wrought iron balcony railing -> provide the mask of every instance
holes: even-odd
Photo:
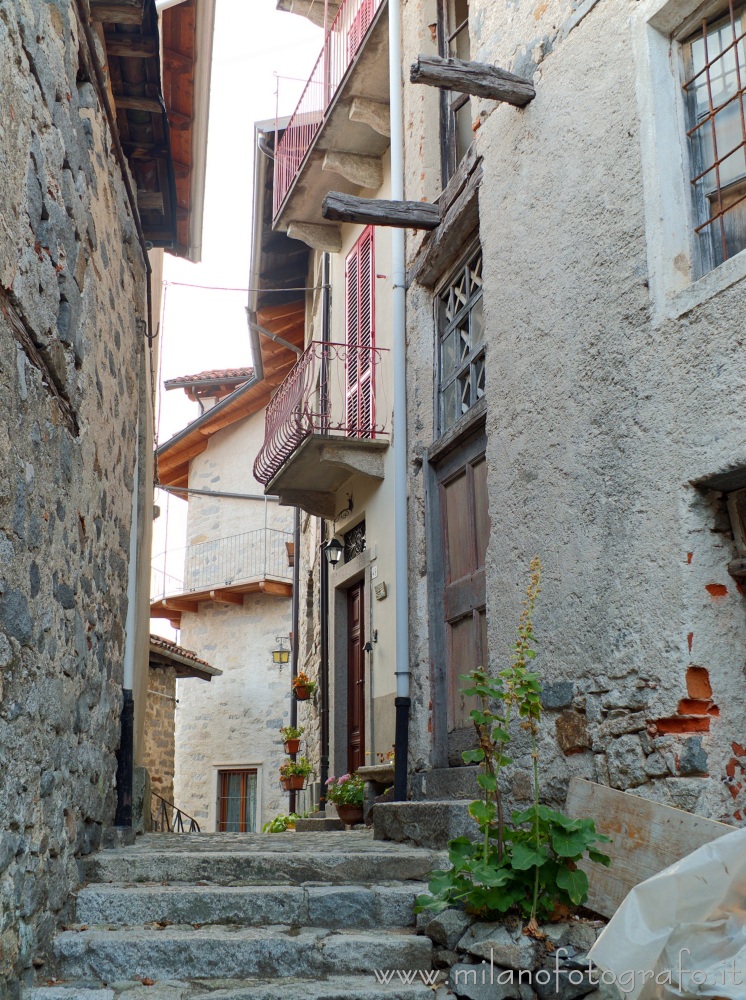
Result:
[[[292,542],[292,532],[265,528],[195,544],[163,553],[153,559],[151,571],[151,602],[170,596],[201,592],[238,585],[248,581],[270,578],[291,582],[293,570],[289,565],[287,543]]]
[[[376,13],[385,0],[343,0],[326,35],[323,47],[297,106],[277,147],[274,171],[274,217],[276,218],[309,148],[324,121],[325,115],[364,40]]]
[[[330,435],[360,440],[371,440],[388,436],[385,420],[388,408],[385,399],[377,399],[377,385],[386,383],[377,376],[385,349],[315,341],[311,343],[279,388],[267,408],[265,418],[265,438],[254,465],[254,477],[265,486],[269,484],[303,442],[313,434]]]

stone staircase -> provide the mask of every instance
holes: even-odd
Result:
[[[463,766],[435,769],[410,775],[410,801],[377,803],[373,815],[375,835],[377,839],[406,842],[432,849],[445,849],[449,841],[460,836],[479,837],[477,826],[468,813],[469,803],[483,795],[477,783],[479,768]]]
[[[54,971],[45,966],[38,986],[25,990],[24,1000],[284,1000],[383,1000],[433,1000],[432,944],[429,938],[415,934],[414,897],[425,888],[426,875],[444,859],[430,850],[374,841],[367,832],[334,833],[146,835],[135,846],[102,851],[81,861],[82,887],[76,896],[76,924],[61,931],[54,941]]]

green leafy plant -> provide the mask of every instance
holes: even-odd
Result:
[[[607,866],[611,861],[596,846],[610,839],[597,833],[592,819],[572,819],[540,803],[538,734],[541,717],[541,687],[539,675],[529,670],[529,663],[536,657],[533,615],[540,589],[541,566],[537,557],[531,562],[531,573],[510,666],[493,678],[481,667],[461,678],[468,683],[464,695],[478,698],[478,707],[471,711],[479,745],[463,753],[464,763],[480,765],[478,783],[484,794],[468,808],[482,835],[476,843],[465,836],[449,842],[449,870],[433,872],[429,884],[430,894],[418,897],[416,909],[438,911],[460,904],[470,912],[488,918],[514,909],[529,920],[529,930],[537,931],[537,919],[546,919],[561,908],[581,905],[587,898],[588,878],[577,864],[584,856]],[[513,812],[509,822],[505,819],[499,780],[502,769],[513,762],[507,752],[510,741],[510,726],[516,719],[531,738],[533,804],[522,812]]]
[[[280,735],[284,742],[285,741],[299,739],[302,735],[304,731],[304,727],[297,728],[290,725],[279,730]]]
[[[327,788],[326,797],[327,801],[342,805],[362,806],[364,801],[364,790],[365,782],[361,776],[346,774],[340,777],[330,777],[326,783]]]
[[[311,775],[313,771],[313,767],[306,757],[302,757],[296,760],[288,759],[280,766],[280,774],[282,778],[286,778],[296,775],[301,776],[305,778]]]
[[[301,817],[294,812],[289,814],[280,814],[264,824],[262,827],[262,832],[267,833],[280,833],[285,832],[290,828],[294,828],[296,821]]]

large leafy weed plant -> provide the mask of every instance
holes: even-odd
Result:
[[[536,655],[533,616],[541,581],[541,565],[538,557],[533,559],[511,664],[494,678],[483,667],[461,677],[467,684],[464,695],[478,698],[478,707],[470,712],[478,737],[477,748],[463,752],[464,763],[480,765],[477,781],[484,794],[468,808],[482,835],[475,841],[463,836],[449,842],[450,869],[431,873],[430,894],[418,897],[416,909],[437,912],[458,905],[486,920],[513,911],[528,919],[528,930],[537,933],[538,921],[583,904],[588,895],[588,879],[577,863],[585,857],[608,866],[611,861],[598,847],[610,839],[597,833],[592,819],[572,819],[540,803],[538,734],[541,720],[541,685],[539,675],[528,668]],[[526,810],[513,812],[509,820],[504,816],[499,773],[514,760],[509,756],[510,728],[515,719],[529,733],[531,745],[533,804]]]

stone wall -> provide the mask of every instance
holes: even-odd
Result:
[[[118,745],[127,572],[139,381],[145,367],[143,334],[144,265],[117,164],[110,155],[111,141],[93,86],[78,69],[79,36],[72,3],[0,0],[0,88],[3,110],[0,134],[0,540],[0,928],[0,990],[14,996],[36,957],[40,957],[78,879],[75,856],[96,849],[115,808],[115,752]]]
[[[738,280],[677,317],[656,315],[650,293],[654,257],[649,255],[641,135],[652,126],[644,116],[635,36],[649,4],[632,10],[620,0],[575,8],[562,0],[526,7],[471,0],[472,56],[533,77],[538,96],[525,110],[474,101],[477,147],[485,161],[480,203],[487,337],[487,420],[491,538],[488,555],[488,614],[491,667],[497,669],[508,661],[530,559],[538,553],[545,567],[536,620],[547,713],[542,743],[542,767],[547,798],[562,802],[570,775],[577,774],[732,823],[744,819],[743,676],[746,623],[742,593],[726,569],[735,552],[722,498],[695,489],[690,482],[746,462],[741,429],[744,367],[740,336],[746,289]],[[412,767],[431,766],[432,658],[426,622],[428,566],[424,532],[425,484],[418,465],[432,440],[433,302],[428,290],[414,286],[408,302],[410,349],[411,583],[414,684]],[[431,99],[408,87],[407,197],[433,197],[421,166],[435,121]],[[404,38],[424,47],[426,4],[408,2]],[[528,747],[522,747],[510,778],[514,799],[525,800]]]
[[[175,750],[176,671],[173,666],[150,666],[145,716],[143,765],[149,773],[152,792],[156,793],[168,802],[173,802],[174,784]],[[153,803],[153,811],[157,811],[160,804],[156,799]]]
[[[291,599],[262,594],[247,594],[243,606],[202,604],[198,613],[183,613],[181,642],[224,673],[205,684],[183,679],[177,683],[175,804],[198,820],[202,829],[210,832],[216,828],[217,771],[222,768],[256,767],[260,771],[258,827],[280,812],[287,812],[287,796],[279,785],[279,768],[285,756],[279,730],[289,724],[290,696],[290,664],[274,665],[271,660],[276,636],[289,634]]]
[[[287,812],[288,798],[279,785],[279,767],[285,756],[278,729],[289,724],[290,698],[290,665],[273,666],[272,653],[278,636],[288,637],[291,630],[291,598],[263,593],[245,594],[243,606],[203,602],[198,613],[182,613],[180,642],[224,673],[205,684],[192,680],[177,683],[175,804],[197,819],[203,830],[215,830],[218,765],[259,767],[261,771],[258,826],[280,812]],[[259,411],[212,436],[206,451],[190,462],[189,487],[262,496],[263,489],[252,476],[253,459],[264,438],[264,411]],[[292,541],[293,510],[259,499],[235,500],[194,496],[190,499],[187,535],[191,545],[264,529],[287,532],[287,541]],[[279,562],[291,583],[284,540],[280,537]]]

